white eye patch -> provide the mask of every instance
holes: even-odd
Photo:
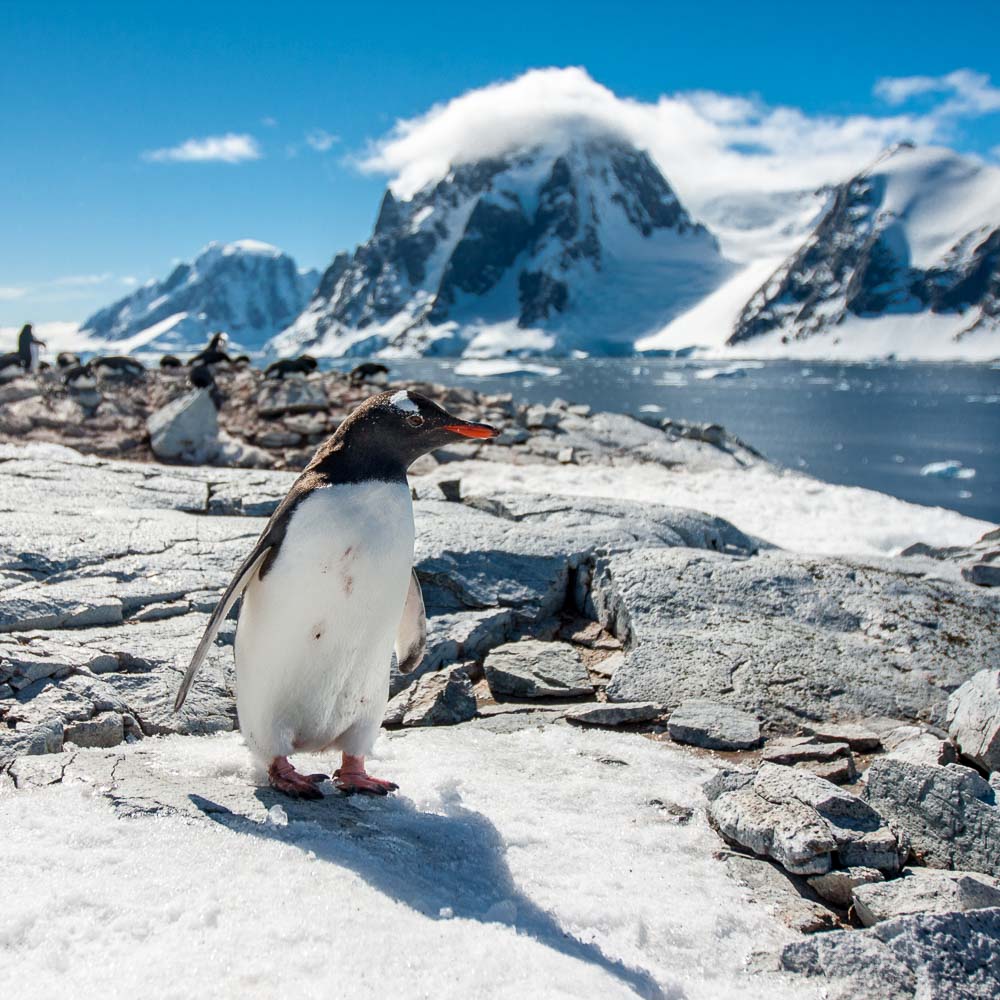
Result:
[[[409,396],[408,391],[402,390],[391,396],[389,402],[393,407],[403,412],[412,413],[419,413],[419,408]]]

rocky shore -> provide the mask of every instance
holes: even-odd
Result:
[[[556,401],[549,407],[518,407],[508,398],[431,386],[417,386],[463,416],[495,422],[504,431],[496,446],[459,445],[413,469],[418,569],[429,614],[428,654],[415,676],[394,675],[384,740],[390,760],[427,746],[498,754],[558,745],[566,776],[598,759],[605,785],[624,782],[660,825],[663,846],[681,867],[710,864],[765,932],[729,970],[746,995],[807,995],[820,980],[828,996],[872,995],[863,985],[877,980],[883,997],[986,997],[1000,990],[1000,640],[1000,589],[989,585],[1000,562],[1000,532],[954,547],[929,539],[902,554],[873,557],[788,550],[715,514],[639,500],[513,489],[475,490],[474,469],[483,466],[650,470],[691,477],[760,471],[766,460],[720,428],[667,422],[654,426]],[[96,389],[102,398],[91,408],[44,374],[0,385],[0,647],[0,804],[87,788],[124,818],[181,817],[186,821],[315,828],[378,854],[379,818],[364,821],[331,791],[325,802],[286,804],[226,770],[185,774],[185,754],[229,753],[230,733],[236,729],[231,620],[178,716],[169,710],[181,674],[218,595],[314,447],[357,401],[380,388],[335,373],[270,384],[248,368],[219,376],[225,398],[213,433],[208,396],[167,373]],[[601,939],[602,972],[638,995],[714,995],[670,979],[671,951],[664,943],[626,946],[612,932]],[[194,408],[215,466],[155,463],[154,439]],[[553,946],[521,903],[522,917],[495,910],[498,922]],[[677,777],[672,794],[651,778],[658,768]]]

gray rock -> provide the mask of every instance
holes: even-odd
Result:
[[[1000,877],[1000,813],[993,788],[973,770],[954,764],[943,767],[915,764],[887,757],[875,760],[868,772],[864,798],[894,825],[906,831],[911,839],[913,854],[919,863],[933,867],[977,871]]]
[[[796,882],[771,862],[741,854],[729,853],[725,859],[727,870],[733,880],[750,888],[754,901],[764,906],[787,926],[802,933],[811,933],[832,929],[840,925],[834,913],[820,903],[806,897]]]
[[[984,562],[979,562],[962,569],[962,577],[977,586],[988,587],[1000,587],[1000,564]]]
[[[862,931],[837,931],[787,945],[780,955],[780,966],[784,971],[820,980],[826,997],[830,1000],[852,1000],[873,995],[872,986],[876,983],[878,1000],[991,1000],[1000,994],[1000,951],[995,944],[1000,937],[1000,907],[963,913],[925,914],[896,918]]]
[[[547,409],[544,405],[536,404],[527,408],[524,419],[525,426],[531,429],[549,429],[557,427],[560,421],[560,414],[556,411]]]
[[[218,453],[218,415],[208,391],[204,389],[195,389],[151,414],[146,422],[153,452],[160,460],[184,462],[197,465],[210,464]]]
[[[384,723],[389,725],[418,726],[450,725],[468,721],[476,716],[477,705],[471,682],[465,669],[456,667],[422,675],[416,682],[394,698],[387,707]]]
[[[565,718],[571,722],[595,726],[612,727],[621,725],[653,722],[663,717],[664,707],[659,703],[595,703],[577,706],[570,709],[565,713]]]
[[[878,813],[865,802],[817,776],[793,768],[763,763],[756,773],[723,771],[705,785],[709,820],[725,839],[757,854],[772,858],[792,873],[802,875],[822,875],[831,870],[835,860],[844,867],[870,867],[891,873],[899,870],[909,846],[888,828]]]
[[[593,694],[593,685],[577,651],[567,643],[523,640],[519,642],[505,644],[493,650],[484,660],[484,671],[491,690],[494,695],[528,698],[575,697]]]
[[[873,753],[882,749],[881,739],[877,734],[863,724],[853,723],[808,723],[802,726],[802,731],[817,742],[846,743],[852,751],[859,753]]]
[[[292,431],[276,428],[264,432],[257,435],[256,442],[261,446],[265,448],[281,448],[294,447],[301,443],[301,435]]]
[[[853,893],[854,909],[861,922],[867,926],[898,917],[921,913],[939,913],[956,912],[1000,906],[1000,889],[996,880],[975,872],[944,872],[935,869],[919,868],[903,869],[902,877],[885,882],[857,886]]]
[[[820,896],[832,904],[845,910],[849,908],[853,901],[853,891],[858,886],[884,881],[884,875],[875,868],[853,867],[845,870],[833,870],[823,875],[813,876],[807,880],[811,888]]]
[[[125,738],[123,719],[120,714],[113,712],[103,712],[90,719],[74,722],[65,726],[63,737],[66,744],[73,744],[79,747],[111,747],[120,744]]]
[[[968,678],[971,665],[1000,660],[1000,634],[995,593],[900,571],[899,560],[870,564],[766,550],[749,559],[677,548],[661,548],[615,554],[597,564],[591,588],[596,617],[627,644],[625,661],[607,687],[609,701],[661,701],[672,707],[689,698],[709,698],[753,713],[776,728],[795,729],[805,719],[858,718],[885,715],[943,723],[948,694]]]
[[[758,747],[761,741],[759,721],[751,715],[729,706],[704,699],[691,699],[678,706],[668,719],[668,732],[674,741],[717,750],[746,750]]]
[[[948,731],[964,755],[988,772],[1000,771],[1000,670],[982,670],[954,692],[949,700],[948,709]]]
[[[850,749],[846,743],[821,742],[811,737],[792,737],[768,742],[762,753],[762,760],[776,764],[794,765],[801,762],[815,761],[826,762],[850,756]]]
[[[889,757],[917,764],[942,765],[957,762],[957,753],[954,744],[918,727],[912,726],[903,726],[889,732],[882,738]]]
[[[257,400],[257,412],[262,417],[267,418],[327,410],[329,403],[321,382],[295,378],[286,378],[279,380],[265,380],[261,387]]]

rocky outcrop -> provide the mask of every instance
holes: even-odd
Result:
[[[913,855],[921,864],[933,867],[976,871],[1000,877],[1000,811],[997,807],[994,789],[972,769],[955,764],[944,766],[921,765],[887,757],[874,762],[868,772],[864,799],[900,829],[905,830],[911,840]]]
[[[949,700],[948,709],[948,731],[964,756],[988,772],[1000,771],[1000,670],[982,670],[954,692]]]

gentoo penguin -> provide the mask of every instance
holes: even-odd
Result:
[[[0,355],[0,378],[7,378],[27,372],[32,372],[38,370],[39,356],[38,348],[46,346],[44,342],[34,336],[31,324],[25,324],[20,331],[18,339],[18,348],[16,352]]]
[[[305,376],[316,370],[318,366],[318,362],[312,355],[304,354],[294,359],[281,359],[268,365],[265,371],[265,378],[274,379],[282,379],[288,375],[301,375]]]
[[[235,644],[237,703],[241,732],[255,759],[266,768],[271,786],[294,797],[321,798],[317,784],[328,776],[299,774],[288,759],[292,753],[340,750],[343,761],[332,777],[340,790],[384,795],[398,786],[367,775],[364,764],[378,734],[389,693],[391,657],[394,650],[401,671],[413,670],[423,655],[426,628],[420,585],[413,570],[414,520],[406,469],[415,459],[459,437],[492,438],[499,432],[489,425],[461,420],[420,394],[405,390],[374,395],[357,408],[322,446],[276,510],[215,609],[180,686],[173,709],[181,708],[193,679],[237,597],[243,596]]]
[[[208,345],[204,349],[193,356],[189,363],[193,365],[204,364],[208,365],[222,363],[231,363],[231,358],[223,349],[228,341],[228,337],[226,333],[219,331],[212,335]]]
[[[145,366],[136,359],[128,356],[107,356],[93,358],[89,363],[90,367],[100,374],[115,377],[123,376],[130,377],[137,377],[145,374]]]
[[[217,410],[221,409],[224,399],[222,393],[217,384],[210,365],[204,364],[199,364],[191,367],[189,373],[189,381],[194,388],[207,389],[213,404]]]
[[[78,354],[67,352],[60,352],[57,356],[56,361],[57,367],[62,370],[66,370],[81,365],[81,360]]]
[[[182,363],[176,356],[168,354],[161,357],[159,364],[160,370],[167,370],[178,369],[183,367]]]
[[[388,367],[383,364],[374,362],[364,362],[353,369],[350,373],[350,378],[352,382],[360,382],[380,376],[388,376],[389,371]]]
[[[89,363],[82,365],[77,365],[64,372],[63,377],[64,384],[70,389],[80,392],[90,391],[96,388],[97,380]]]

